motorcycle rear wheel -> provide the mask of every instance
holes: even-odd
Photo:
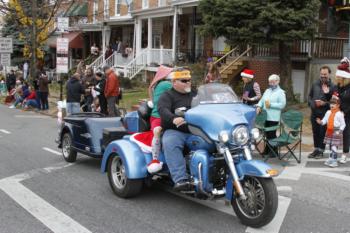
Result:
[[[114,193],[118,196],[123,198],[127,198],[135,196],[141,192],[143,185],[143,179],[130,179],[126,176],[126,172],[124,163],[120,156],[115,155],[111,155],[108,160],[107,171],[107,172],[109,183]]]
[[[241,181],[242,187],[247,197],[247,200],[241,200],[236,194],[231,201],[232,206],[237,216],[244,225],[255,228],[259,228],[268,224],[274,217],[276,213],[278,205],[278,194],[276,186],[272,178],[249,177],[247,176]]]

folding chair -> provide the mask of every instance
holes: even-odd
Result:
[[[262,110],[262,112],[260,114],[256,115],[255,123],[255,127],[259,129],[260,130],[261,138],[256,141],[255,144],[256,150],[264,157],[263,151],[264,151],[266,146],[268,146],[267,144],[268,140],[266,136],[266,133],[270,131],[274,131],[279,129],[280,127],[279,123],[277,126],[265,127],[265,123],[267,119],[267,112],[264,110]],[[261,143],[264,145],[262,151],[259,147]],[[269,158],[268,154],[266,157],[265,155],[265,161]]]
[[[290,110],[281,114],[281,131],[280,135],[276,138],[268,140],[267,146],[271,147],[278,147],[278,154],[274,153],[276,152],[272,150],[270,151],[281,160],[288,155],[287,161],[293,156],[299,164],[301,161],[301,151],[302,131],[303,115],[301,112],[294,110]],[[281,155],[281,148],[285,147],[288,151]],[[297,156],[294,152],[297,147],[299,147],[299,155]]]

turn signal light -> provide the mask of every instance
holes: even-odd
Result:
[[[270,175],[272,177],[280,175],[279,174],[278,170],[274,169],[269,169],[265,171],[267,172],[266,173]]]

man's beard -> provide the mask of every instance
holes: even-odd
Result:
[[[185,93],[190,93],[191,91],[191,87],[186,87],[184,90]]]

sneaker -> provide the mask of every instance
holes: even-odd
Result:
[[[313,152],[308,155],[308,158],[315,158],[315,155],[319,153],[319,152],[316,148]]]
[[[331,164],[332,160],[332,158],[328,158],[325,162],[324,165],[329,166]]]
[[[15,107],[16,106],[12,105],[8,107],[11,109],[14,109]]]
[[[344,164],[345,164],[347,160],[347,156],[343,154],[340,159],[339,162],[339,163]]]
[[[314,157],[316,159],[322,159],[323,157],[323,152],[319,151],[318,152]]]
[[[338,163],[336,159],[332,159],[332,160],[328,166],[333,168],[338,167]]]

